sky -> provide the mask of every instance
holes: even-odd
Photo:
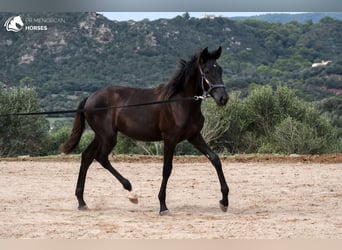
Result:
[[[183,12],[100,12],[98,13],[102,14],[106,17],[111,20],[124,21],[132,20],[136,21],[140,21],[146,18],[150,20],[155,20],[161,18],[168,18],[168,19],[176,17],[178,15],[182,15],[185,13]],[[189,12],[190,16],[190,17],[194,17],[198,18],[205,15],[211,15],[227,17],[242,16],[251,16],[270,13],[277,13],[275,12]],[[283,13],[291,13],[295,14],[300,12],[280,12]]]

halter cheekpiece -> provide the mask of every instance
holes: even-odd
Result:
[[[212,84],[205,75],[200,65],[199,68],[201,75],[201,84],[203,93],[202,96],[196,96],[198,100],[199,99],[204,99],[208,97],[210,97],[210,93],[213,89],[218,88],[225,88],[225,85],[223,84]],[[204,82],[208,85],[208,89],[206,90],[205,91]]]

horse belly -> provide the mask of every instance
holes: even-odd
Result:
[[[117,121],[117,127],[120,132],[133,139],[143,141],[157,141],[162,140],[160,128],[159,130],[157,119],[153,119],[154,117],[150,114],[142,111],[140,112],[136,109],[138,111],[130,114],[125,113],[127,112],[122,112],[119,117]]]
[[[162,140],[161,135],[149,133],[149,131],[147,131],[143,133],[136,133],[136,131],[120,131],[124,134],[132,139],[141,141],[150,142],[154,141],[158,141]]]
[[[156,133],[148,129],[145,129],[141,131],[136,130],[133,128],[126,128],[124,129],[119,129],[120,133],[121,132],[127,136],[135,140],[144,141],[148,141],[146,142],[153,141],[158,141],[162,140],[160,132]]]

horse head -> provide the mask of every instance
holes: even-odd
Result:
[[[207,47],[202,51],[199,56],[198,61],[199,70],[201,75],[201,81],[203,93],[203,96],[209,96],[213,97],[217,105],[222,106],[226,104],[229,98],[224,85],[222,78],[222,74],[223,70],[216,60],[220,57],[222,52],[222,48],[220,47],[215,51],[209,52]]]

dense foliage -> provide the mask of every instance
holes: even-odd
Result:
[[[176,68],[179,58],[186,59],[198,50],[208,46],[213,49],[220,45],[225,49],[220,61],[224,70],[224,80],[229,90],[241,90],[244,97],[247,93],[248,87],[252,82],[261,85],[269,84],[275,86],[282,84],[300,90],[303,98],[310,101],[315,101],[335,95],[342,87],[342,21],[326,17],[316,23],[309,21],[302,23],[294,21],[285,23],[279,23],[251,20],[235,21],[225,18],[211,18],[195,19],[186,14],[172,19],[167,19],[120,22],[111,21],[96,13],[23,13],[21,18],[52,17],[61,19],[65,22],[49,24],[48,30],[39,32],[25,31],[15,33],[0,29],[0,67],[0,81],[10,87],[26,86],[35,87],[44,110],[74,108],[83,97],[100,88],[110,84],[114,84],[150,87],[169,80]],[[311,68],[311,63],[323,60],[333,61],[325,67]],[[0,13],[0,23],[4,23],[13,13]]]
[[[0,157],[20,155],[43,155],[49,152],[45,148],[48,139],[49,123],[44,117],[40,116],[0,116]],[[0,114],[35,112],[41,111],[35,90],[28,88],[18,88],[7,90],[6,91],[0,88]]]
[[[286,13],[268,14],[262,14],[248,17],[244,16],[240,16],[230,18],[236,20],[241,20],[252,19],[262,21],[270,22],[287,23],[291,21],[304,22],[312,22],[316,23],[318,22],[323,18],[327,16],[331,17],[338,20],[342,20],[342,13],[340,12],[313,12],[309,13],[308,12],[304,13],[290,14]]]
[[[281,153],[289,154],[293,153],[302,154],[312,154],[334,152],[339,152],[342,150],[341,139],[338,135],[338,131],[331,123],[328,119],[321,115],[317,108],[314,105],[301,100],[296,96],[294,91],[286,87],[279,86],[274,90],[269,86],[251,88],[248,95],[245,99],[241,100],[238,94],[233,94],[226,108],[221,111],[221,116],[223,120],[222,124],[225,128],[225,132],[221,135],[219,139],[211,142],[212,145],[222,152],[231,153]],[[208,113],[208,119],[212,118]]]

